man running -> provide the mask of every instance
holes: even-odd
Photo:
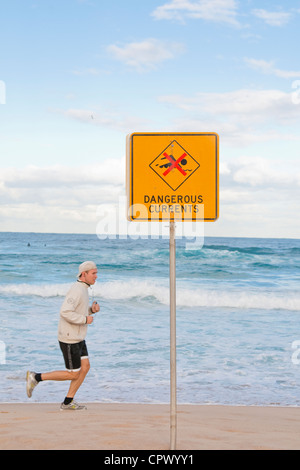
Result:
[[[80,265],[77,280],[71,287],[67,294],[60,310],[60,317],[58,331],[58,338],[60,347],[64,358],[66,369],[65,371],[56,371],[44,373],[36,373],[28,370],[26,377],[26,388],[28,397],[30,398],[34,389],[40,382],[49,380],[56,381],[71,381],[68,393],[60,407],[61,410],[79,410],[86,409],[86,407],[75,402],[74,398],[76,393],[83,382],[90,368],[90,366],[85,338],[87,333],[87,326],[93,322],[92,315],[100,310],[99,305],[95,302],[89,307],[88,287],[96,283],[97,275],[97,265],[92,261],[86,261]]]

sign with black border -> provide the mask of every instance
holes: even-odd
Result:
[[[127,216],[129,221],[168,221],[172,220],[183,221],[203,221],[212,222],[217,220],[219,215],[219,136],[215,133],[134,133],[127,136],[127,149],[126,153],[127,173],[126,187],[127,193]]]

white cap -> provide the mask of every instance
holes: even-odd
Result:
[[[79,267],[79,271],[77,277],[78,277],[84,272],[88,271],[92,269],[97,269],[97,268],[96,264],[92,261],[84,261]]]

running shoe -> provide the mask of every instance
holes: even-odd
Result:
[[[79,405],[76,401],[72,400],[72,402],[70,404],[66,405],[63,403],[61,404],[60,409],[61,411],[68,410],[75,410],[73,411],[87,409],[87,407],[83,405]]]
[[[27,371],[26,378],[26,386],[27,396],[30,398],[34,389],[38,384],[38,383],[35,378],[35,372]]]

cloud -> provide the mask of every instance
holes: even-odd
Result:
[[[284,161],[280,158],[270,160],[266,157],[249,155],[238,157],[224,163],[220,169],[220,216],[218,230],[226,234],[225,236],[232,236],[233,231],[241,236],[284,237],[298,237],[300,226],[297,216],[300,196],[300,169],[299,160]]]
[[[125,164],[123,160],[115,159],[109,159],[98,164],[85,166],[71,167],[60,165],[46,167],[28,166],[22,169],[16,168],[2,168],[0,179],[0,192],[1,200],[6,203],[19,202],[35,203],[43,201],[46,205],[53,201],[62,206],[68,201],[72,201],[73,205],[80,205],[81,202],[94,204],[103,200],[109,201],[113,201],[115,197],[116,188],[123,189],[125,176]],[[96,194],[98,201],[94,199]],[[110,188],[114,188],[111,192]]]
[[[233,161],[227,162],[224,169],[220,168],[220,172],[222,179],[222,184],[224,188],[229,188],[232,190],[243,191],[249,195],[253,193],[252,189],[277,190],[277,191],[284,190],[293,191],[297,190],[300,196],[300,167],[298,162],[297,166],[295,163],[283,165],[283,162],[277,159],[271,161],[267,158],[255,156],[242,156]]]
[[[226,23],[235,26],[239,26],[239,23],[237,19],[237,13],[238,5],[235,0],[199,0],[195,1],[187,0],[172,0],[169,2],[156,8],[152,14],[153,17],[158,20],[174,20],[183,21],[188,18],[205,20],[220,23]]]
[[[280,12],[268,11],[264,9],[256,9],[252,10],[253,15],[265,21],[268,25],[272,26],[276,26],[280,27],[286,25],[289,21],[291,17],[291,13],[282,11]]]
[[[289,79],[294,78],[300,78],[300,70],[298,71],[287,71],[276,68],[273,61],[257,60],[258,59],[244,58],[245,61],[248,66],[265,74],[268,74],[277,76],[277,77]]]
[[[0,174],[0,218],[2,231],[25,231],[79,233],[117,233],[120,228],[126,233],[135,234],[133,225],[126,222],[125,213],[125,159],[108,159],[100,163],[87,166],[69,167],[61,165],[55,165],[46,167],[28,166],[22,169],[11,168],[2,168]],[[221,217],[216,227],[217,233],[240,236],[272,236],[272,230],[277,226],[276,236],[293,236],[300,222],[294,217],[297,213],[300,194],[300,172],[299,161],[291,162],[256,156],[241,156],[227,162],[223,155],[220,167],[220,189]],[[279,222],[284,218],[285,224]],[[249,225],[251,219],[255,222]],[[280,210],[284,211],[282,216]]]
[[[184,45],[177,43],[171,43],[165,42],[152,38],[139,42],[133,42],[122,46],[112,45],[108,46],[107,50],[113,57],[115,59],[123,63],[128,66],[133,68],[139,72],[146,72],[157,67],[158,65],[167,60],[172,59],[184,51]]]
[[[100,163],[86,166],[70,167],[59,165],[45,167],[29,166],[21,169],[10,167],[1,169],[0,178],[0,196],[1,202],[0,209],[1,231],[42,231],[92,233],[96,231],[97,219],[97,213],[100,207],[105,207],[111,211],[118,203],[118,198],[125,193],[125,159],[108,159]]]
[[[293,132],[292,125],[297,126],[300,115],[300,107],[293,104],[292,93],[287,93],[277,90],[260,90],[242,89],[231,92],[219,93],[197,93],[191,96],[173,95],[161,96],[159,100],[182,111],[181,115],[177,115],[173,123],[174,130],[189,131],[196,130],[209,131],[213,130],[222,134],[223,141],[234,145],[243,145],[258,142],[285,138],[291,140],[299,140],[298,132]]]
[[[71,185],[74,187],[89,184],[103,184],[107,183],[122,184],[124,180],[124,164],[123,159],[108,159],[96,164],[92,164],[74,167],[59,165],[55,165],[47,167],[40,167],[32,165],[22,168],[10,168],[2,169],[0,179],[9,185],[16,187],[28,186],[34,185],[38,187],[66,186]]]

